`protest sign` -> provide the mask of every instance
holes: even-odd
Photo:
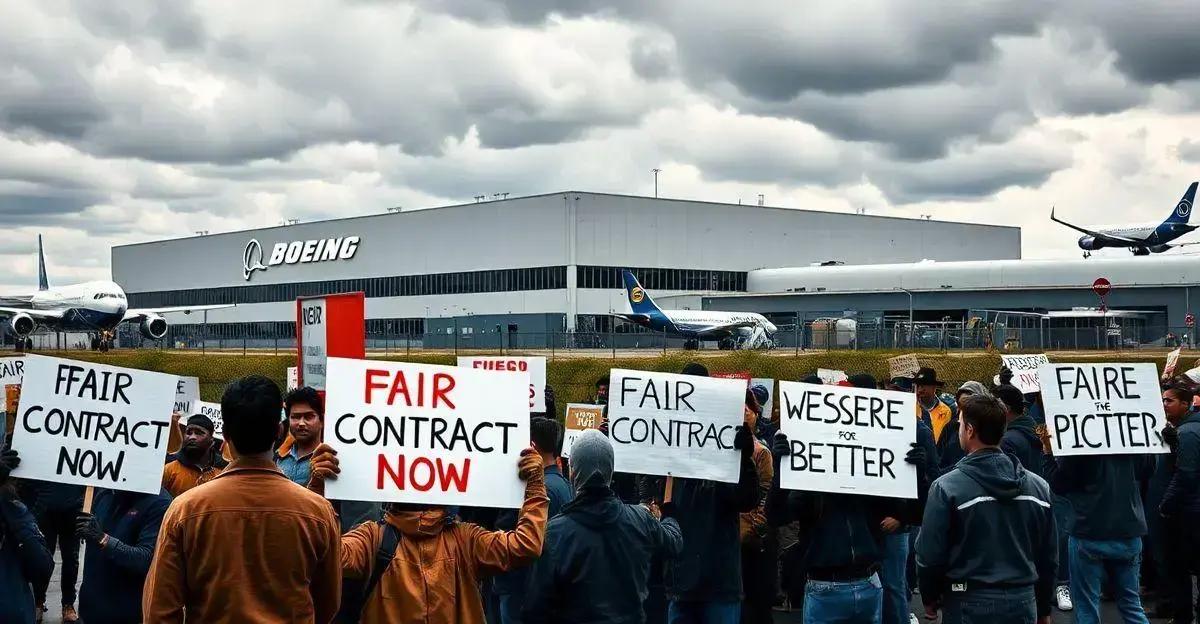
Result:
[[[888,359],[889,371],[889,376],[891,379],[900,378],[911,378],[915,376],[921,367],[915,354],[905,354],[907,355],[896,356]]]
[[[298,367],[287,367],[286,386],[286,392],[290,392],[298,388]]]
[[[520,452],[529,445],[528,372],[507,372],[411,363],[329,358],[327,372],[327,405],[323,439],[337,450],[342,474],[326,485],[326,495],[333,499],[512,508],[521,506],[524,498],[524,485],[516,475]]]
[[[187,415],[198,414],[208,417],[213,422],[214,426],[213,437],[224,440],[223,429],[222,407],[219,403],[215,403],[200,401],[196,401],[196,410]],[[186,424],[186,417],[183,419]]]
[[[365,293],[355,292],[312,297],[303,297],[296,300],[297,323],[298,383],[321,391],[325,391],[326,359],[330,357],[365,358]]]
[[[744,423],[746,386],[743,380],[693,376],[656,372],[613,369],[610,373],[610,385],[608,409],[609,435],[614,448],[615,469],[620,472],[704,479],[726,482],[737,482],[739,470],[739,452],[733,448],[735,428]]]
[[[541,413],[546,411],[545,395],[546,379],[546,358],[541,356],[531,357],[487,356],[460,356],[457,361],[459,367],[496,371],[519,372],[528,372],[530,379],[528,393],[529,412]]]
[[[1127,364],[1044,364],[1039,369],[1046,420],[1054,454],[1060,456],[1161,453],[1170,452],[1160,436],[1166,421],[1162,405],[1156,366],[1151,363]]]
[[[565,422],[564,439],[560,456],[569,458],[571,446],[579,435],[585,430],[598,428],[603,420],[603,405],[581,404],[567,404],[565,414]]]
[[[1029,394],[1041,392],[1041,388],[1038,371],[1041,366],[1050,362],[1045,354],[1036,354],[1034,355],[1001,355],[1003,365],[1012,372],[1012,384],[1024,394]]]
[[[842,381],[848,381],[848,376],[844,371],[840,370],[819,368],[817,371],[817,375],[821,380],[823,384],[832,385],[836,384]]]
[[[42,356],[27,356],[17,422],[11,443],[23,460],[13,476],[21,478],[157,494],[161,488],[161,478],[178,378],[172,375]]]
[[[762,405],[762,413],[765,418],[770,419],[773,412],[776,391],[775,388],[775,380],[771,378],[751,378],[751,387],[761,385],[767,389],[768,395],[767,400]]]
[[[837,493],[846,493],[901,498],[917,498],[917,476],[916,467],[903,461],[916,437],[915,394],[840,386],[817,385],[780,381],[781,430],[788,438],[792,452],[781,461],[780,486],[785,489]]]
[[[24,357],[4,357],[0,359],[0,387],[11,385],[20,385],[22,381],[24,366]]]
[[[197,412],[194,411],[196,403],[199,402],[199,380],[195,377],[184,377],[182,376],[177,378],[174,411],[185,417]]]
[[[1161,377],[1165,380],[1173,377],[1178,364],[1179,359],[1181,355],[1181,348],[1177,348],[1169,353],[1167,356],[1163,372]]]
[[[739,379],[745,381],[748,386],[752,378],[750,371],[737,371],[733,372],[711,372],[709,376],[714,378],[731,379]]]

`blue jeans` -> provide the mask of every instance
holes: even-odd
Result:
[[[883,589],[882,610],[882,624],[908,624],[910,611],[906,569],[909,547],[909,532],[905,530],[884,537],[883,547],[884,555],[879,575]]]
[[[1052,495],[1052,510],[1057,528],[1059,553],[1058,566],[1056,577],[1057,585],[1068,585],[1071,579],[1070,564],[1070,555],[1068,547],[1069,532],[1073,523],[1074,512],[1069,499],[1056,495]]]
[[[962,593],[948,592],[944,597],[942,624],[964,624],[987,623],[1020,624],[1035,624],[1037,612],[1034,588],[1031,586],[1023,588],[992,588],[972,589]]]
[[[879,579],[879,574],[875,574],[869,578],[847,582],[832,582],[809,580],[806,585],[803,618],[804,624],[880,624],[882,605],[882,586]]]
[[[741,606],[740,601],[725,602],[717,601],[688,601],[684,602],[670,601],[668,608],[668,624],[740,624]]]
[[[1141,604],[1139,590],[1139,573],[1142,543],[1140,538],[1117,540],[1091,540],[1071,536],[1070,547],[1072,576],[1070,586],[1077,624],[1100,624],[1100,599],[1101,589],[1105,576],[1109,576],[1114,590],[1118,609],[1125,623],[1149,624]]]

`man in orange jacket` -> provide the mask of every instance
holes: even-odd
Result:
[[[522,450],[517,476],[526,482],[525,498],[514,529],[510,531],[489,531],[477,525],[458,521],[441,506],[393,503],[388,505],[384,522],[363,523],[341,537],[341,556],[343,575],[348,578],[371,578],[374,571],[377,585],[367,588],[361,622],[365,624],[485,624],[482,596],[479,591],[479,580],[482,574],[494,574],[529,565],[542,553],[549,503],[544,480],[543,459],[534,448]],[[323,443],[315,452],[309,489],[323,496],[325,479],[335,478],[339,471],[336,450]],[[374,570],[377,556],[390,528],[399,533],[391,563],[382,571]]]

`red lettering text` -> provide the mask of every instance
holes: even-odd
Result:
[[[451,462],[438,458],[432,460],[425,457],[418,457],[407,463],[405,455],[399,455],[394,467],[384,454],[379,454],[377,461],[377,490],[383,490],[388,480],[399,490],[412,489],[423,493],[437,487],[443,492],[453,490],[461,493],[467,491],[471,460],[467,458],[463,460],[461,467]]]

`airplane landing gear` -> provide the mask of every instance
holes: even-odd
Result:
[[[1083,259],[1087,259],[1091,257],[1091,252],[1089,251],[1084,251],[1082,255]]]
[[[686,339],[684,343],[684,350],[699,350],[699,339]]]

